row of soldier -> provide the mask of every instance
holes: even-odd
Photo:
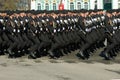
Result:
[[[72,51],[78,50],[79,48],[79,52],[75,54],[77,55],[76,56],[82,59],[89,59],[90,55],[95,51],[101,47],[105,47],[103,51],[100,54],[100,56],[107,60],[114,59],[119,51],[119,46],[120,40],[119,36],[120,36],[119,26],[120,22],[120,14],[119,10],[105,11],[101,10],[93,11],[94,10],[88,11],[84,10],[80,10],[80,11],[51,11],[46,12],[34,11],[24,12],[26,11],[16,12],[18,11],[1,12],[0,15],[0,54],[8,54],[8,56],[12,58],[19,57],[26,55],[30,58],[36,59],[42,56],[48,56],[51,58],[58,58],[62,56],[66,55]],[[107,39],[107,45],[105,46],[104,42],[106,41]]]

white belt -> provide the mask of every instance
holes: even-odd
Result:
[[[90,32],[91,30],[91,28],[86,28],[85,30],[86,32]]]
[[[116,28],[118,27],[113,27],[114,30],[118,29]]]
[[[54,29],[54,33],[56,33],[56,29]]]

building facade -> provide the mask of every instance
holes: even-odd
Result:
[[[64,3],[64,9],[69,10],[76,10],[85,9],[89,10],[90,9],[95,9],[95,4],[98,10],[99,9],[116,9],[120,8],[120,0],[62,0],[63,5]],[[31,0],[31,10],[57,10],[60,8],[58,7],[61,1],[61,0]]]

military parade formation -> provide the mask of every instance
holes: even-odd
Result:
[[[102,10],[78,10],[70,11],[66,10],[60,11],[36,11],[32,10],[34,11],[0,11],[0,55],[8,55],[9,58],[13,58],[20,57],[27,55],[29,59],[30,58],[34,59],[39,58],[43,56],[47,56],[50,58],[56,59],[69,54],[73,51],[78,50],[80,51],[76,54],[76,58],[79,58],[85,60],[85,59],[89,59],[92,54],[97,50],[101,48],[103,49],[101,53],[99,53],[99,56],[106,60],[116,59],[115,58],[118,54],[120,50],[120,14],[119,10],[106,10],[108,11]]]

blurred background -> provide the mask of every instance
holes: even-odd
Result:
[[[106,9],[104,10],[113,9],[119,9],[120,7],[120,0],[0,0],[0,10],[73,10],[88,9],[86,10],[95,9]]]

